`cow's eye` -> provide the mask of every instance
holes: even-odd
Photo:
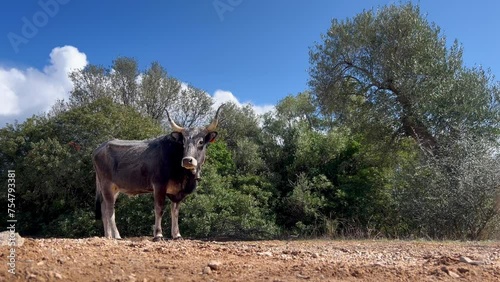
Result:
[[[198,141],[198,145],[202,146],[203,144],[204,146],[204,140],[202,139]]]

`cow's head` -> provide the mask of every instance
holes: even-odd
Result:
[[[218,122],[218,118],[219,112],[222,107],[222,104],[217,110],[215,117],[208,126],[200,128],[184,128],[179,126],[172,120],[167,111],[167,117],[172,129],[171,137],[177,141],[183,144],[184,152],[181,164],[182,167],[191,171],[196,177],[198,180],[200,177],[201,167],[205,161],[206,149],[207,145],[215,140],[217,133],[216,129]]]

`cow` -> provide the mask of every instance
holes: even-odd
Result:
[[[96,219],[102,219],[105,237],[110,238],[121,239],[120,235],[115,222],[115,202],[119,193],[134,195],[153,192],[154,198],[155,225],[153,233],[153,241],[159,241],[163,239],[161,222],[164,211],[166,196],[171,200],[171,233],[173,240],[182,238],[179,230],[178,221],[180,203],[185,197],[193,192],[201,178],[201,169],[205,159],[207,145],[215,140],[218,134],[216,130],[221,105],[217,110],[214,118],[208,126],[200,128],[184,128],[177,125],[171,118],[167,110],[167,118],[172,128],[172,133],[154,139],[141,141],[116,139],[104,143],[94,150],[92,156],[93,164],[96,174]]]

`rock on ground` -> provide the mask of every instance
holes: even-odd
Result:
[[[15,244],[15,246],[22,246],[24,243],[24,238],[22,238],[19,234],[19,233],[8,231],[2,231],[4,232],[0,232],[0,246],[12,246],[12,244]]]

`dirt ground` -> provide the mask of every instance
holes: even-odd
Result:
[[[430,281],[500,281],[500,242],[432,242],[410,241],[353,241],[335,240],[224,242],[185,240],[154,242],[148,237],[119,240],[96,238],[74,239],[25,239],[24,245],[17,248],[16,275],[9,273],[4,262],[0,274],[0,281],[249,281]],[[10,248],[2,245],[0,259],[7,262]]]

